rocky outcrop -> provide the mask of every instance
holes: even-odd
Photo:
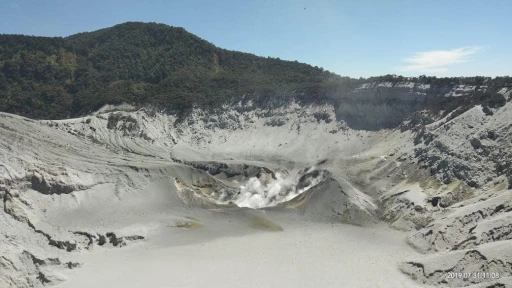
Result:
[[[33,174],[30,180],[31,184],[31,188],[43,194],[67,194],[73,192],[76,188],[71,185],[67,185],[63,183],[51,183],[51,184],[46,181],[44,177]]]
[[[14,258],[8,258],[4,256],[0,256],[0,269],[2,269],[2,276],[0,276],[0,287],[35,287],[58,284],[59,282],[66,281],[64,277],[58,273],[55,272],[56,269],[74,269],[79,267],[83,264],[70,261],[63,261],[58,258],[40,258],[36,256],[28,251],[24,250]]]
[[[511,242],[509,241],[500,245],[492,246],[485,246],[478,250],[470,250],[434,256],[423,260],[404,262],[400,267],[401,271],[420,283],[452,287],[463,287],[481,283],[492,282],[498,285],[497,279],[506,279],[512,277],[512,263],[508,252],[503,253],[506,249],[510,249]]]
[[[391,82],[370,82],[362,84],[351,91],[345,91],[339,98],[335,98],[337,110],[337,119],[344,120],[352,129],[374,130],[396,128],[400,126],[404,128],[416,124],[426,125],[445,117],[449,117],[450,113],[454,117],[480,104],[492,113],[489,107],[496,108],[503,106],[510,94],[510,87],[490,87],[486,85],[458,84],[448,82],[429,84],[404,80],[400,81],[396,79]],[[421,113],[422,117],[418,117]]]
[[[451,207],[445,212],[443,217],[440,217],[424,228],[410,236],[407,241],[414,247],[423,253],[432,252],[456,250],[460,250],[474,247],[486,243],[511,239],[512,233],[510,222],[512,215],[512,191],[501,191],[495,193],[485,194],[474,199],[465,201]]]
[[[449,121],[440,121],[427,126],[419,132],[414,155],[417,159],[421,168],[429,169],[433,175],[446,184],[459,180],[465,181],[469,186],[477,188],[493,183],[497,177],[507,175],[511,163],[512,155],[508,149],[510,140],[512,136],[512,127],[506,119],[512,118],[511,105],[510,103],[495,111],[497,112],[491,117],[485,115],[481,107],[477,106]]]

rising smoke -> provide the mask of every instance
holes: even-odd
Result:
[[[299,173],[291,174],[275,173],[276,179],[266,182],[256,177],[251,177],[245,184],[240,187],[240,193],[234,202],[238,207],[247,207],[255,209],[275,206],[281,203],[288,201],[305,192],[322,182],[325,178],[323,171],[314,174],[314,176],[308,177],[302,177],[314,171],[314,167],[312,167],[307,170],[305,174]],[[299,184],[300,179],[307,179],[305,183]]]

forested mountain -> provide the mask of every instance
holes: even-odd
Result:
[[[368,82],[387,82],[396,83],[404,81],[429,84],[433,87],[459,84],[484,85],[495,88],[512,84],[510,77],[492,79],[483,77],[459,78],[443,78],[429,77],[407,78],[391,75],[361,79],[342,77],[323,69],[294,61],[288,61],[221,49],[181,28],[172,27],[162,24],[130,22],[93,32],[77,34],[63,38],[38,37],[19,35],[0,35],[0,111],[14,113],[34,118],[49,118],[53,119],[74,117],[95,111],[105,104],[117,104],[125,102],[135,105],[152,104],[173,113],[187,112],[195,104],[204,107],[215,107],[230,99],[247,95],[256,100],[280,99],[293,97],[306,102],[323,101],[329,98],[341,99],[363,83]],[[384,104],[390,101],[384,99]]]
[[[17,35],[0,35],[0,110],[38,118],[63,118],[75,116],[95,110],[107,103],[155,104],[175,112],[186,111],[194,103],[209,107],[229,98],[249,94],[263,97],[278,94],[307,95],[312,98],[324,93],[329,85],[343,82],[343,78],[320,68],[292,61],[286,61],[222,49],[180,28],[171,27],[163,24],[129,22],[89,33],[82,33],[63,38],[36,37]]]

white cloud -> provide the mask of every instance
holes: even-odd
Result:
[[[470,56],[483,49],[480,47],[464,47],[450,50],[436,50],[416,53],[411,57],[402,60],[409,64],[398,68],[400,71],[404,71],[426,73],[442,73],[448,71],[448,67],[455,64],[467,62],[470,60]]]

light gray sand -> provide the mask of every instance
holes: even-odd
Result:
[[[366,228],[343,224],[334,225],[304,222],[283,225],[285,231],[271,232],[260,232],[241,236],[223,237],[200,243],[174,246],[172,242],[175,237],[190,239],[201,235],[199,230],[176,230],[171,228],[146,242],[121,249],[95,252],[81,255],[85,265],[79,269],[64,271],[69,279],[58,287],[211,287],[421,287],[397,270],[398,263],[417,253],[404,243],[404,234],[387,228],[378,226]]]

